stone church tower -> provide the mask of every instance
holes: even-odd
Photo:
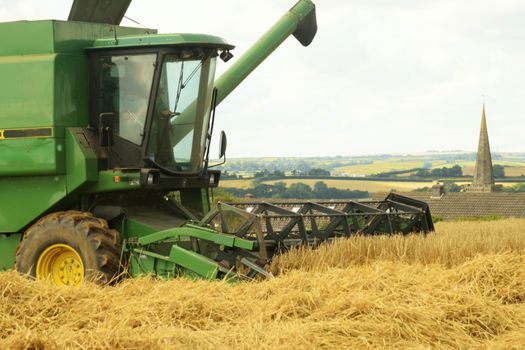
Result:
[[[495,186],[492,163],[488,134],[486,122],[485,107],[483,104],[483,108],[480,133],[477,155],[474,178],[472,185],[468,189],[469,192],[492,192],[495,190]]]

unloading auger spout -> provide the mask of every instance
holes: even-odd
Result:
[[[317,32],[316,10],[315,5],[311,0],[301,0],[284,15],[255,43],[241,56],[234,62],[232,66],[217,79],[215,85],[218,91],[217,104],[221,102],[254,70],[276,49],[292,34],[303,46],[308,46],[313,40]]]

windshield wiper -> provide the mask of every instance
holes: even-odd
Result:
[[[177,91],[173,113],[176,113],[180,98],[181,93],[183,88],[184,68],[184,61],[182,61],[181,64],[181,68],[178,85],[177,87]]]
[[[203,61],[202,60],[190,74],[186,80],[183,84],[182,89],[184,89],[187,85],[189,82],[200,68],[202,65]]]
[[[203,59],[194,69],[189,75],[186,79],[187,80],[183,81],[184,77],[184,61],[182,61],[181,68],[181,72],[177,89],[177,92],[175,104],[173,112],[173,115],[180,115],[180,112],[177,112],[177,108],[179,103],[180,97],[182,91],[188,84],[195,75],[200,69],[203,63]]]

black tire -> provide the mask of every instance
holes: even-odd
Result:
[[[40,255],[49,247],[56,244],[65,244],[71,247],[80,255],[84,268],[84,280],[94,281],[101,284],[105,284],[114,281],[119,271],[121,247],[120,239],[118,231],[109,228],[105,220],[95,217],[89,212],[67,211],[54,213],[43,217],[33,225],[25,232],[22,240],[17,249],[15,267],[20,272],[36,278],[36,268]]]

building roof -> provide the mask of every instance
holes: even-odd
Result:
[[[431,214],[445,219],[454,219],[466,217],[480,217],[493,215],[503,217],[525,217],[525,193],[491,192],[480,193],[472,192],[463,192],[445,193],[440,197],[433,197],[431,192],[412,192],[402,194],[408,197],[425,202],[429,205]],[[385,193],[374,194],[374,198],[385,198]]]

